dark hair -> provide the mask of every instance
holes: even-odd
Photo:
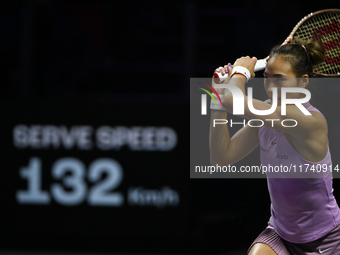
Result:
[[[270,57],[277,55],[281,55],[284,59],[286,61],[291,64],[293,72],[298,76],[296,77],[301,77],[305,74],[308,74],[309,77],[313,76],[313,67],[323,62],[324,58],[325,50],[321,42],[313,39],[307,40],[296,39],[291,43],[283,45],[279,45],[275,47],[271,50]]]

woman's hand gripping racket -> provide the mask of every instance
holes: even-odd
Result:
[[[324,76],[340,76],[340,9],[326,9],[311,13],[300,20],[293,29],[290,34],[282,44],[283,45],[292,42],[294,38],[305,39],[309,39],[313,38],[321,41],[325,49],[325,58],[324,62],[314,67],[314,74]],[[261,70],[265,69],[268,57],[258,60],[254,68],[255,72]],[[224,74],[220,72],[214,72],[214,78],[216,83],[221,83],[228,77],[228,73]]]

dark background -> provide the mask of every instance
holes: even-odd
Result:
[[[78,0],[62,1],[51,0],[29,1],[0,1],[0,36],[1,104],[1,167],[2,177],[0,193],[2,207],[0,215],[1,250],[32,250],[114,252],[224,253],[241,249],[245,251],[254,239],[265,227],[270,215],[270,203],[265,179],[189,179],[189,77],[210,77],[216,67],[226,64],[243,55],[255,56],[259,58],[266,57],[272,47],[282,42],[301,18],[313,11],[329,8],[337,8],[336,2],[278,1],[105,1]],[[26,165],[31,156],[39,156],[47,167],[43,169],[45,189],[53,181],[48,177],[50,167],[55,160],[62,157],[78,157],[87,165],[97,157],[111,157],[117,159],[124,168],[124,181],[119,189],[125,192],[130,185],[141,185],[159,189],[162,185],[169,184],[180,192],[180,207],[163,209],[127,207],[117,208],[90,207],[86,203],[73,207],[64,207],[54,202],[47,206],[17,204],[15,197],[16,190],[25,188],[25,183],[19,176],[19,168]],[[177,131],[178,145],[173,152],[133,152],[125,148],[118,152],[47,150],[19,150],[13,146],[12,129],[19,124],[61,125],[124,126],[171,126]],[[329,100],[328,105],[330,138],[338,137],[337,102]],[[339,164],[337,155],[340,149],[332,145],[333,164]],[[336,179],[334,183],[335,195],[340,194],[340,182]],[[249,157],[258,158],[258,150]]]

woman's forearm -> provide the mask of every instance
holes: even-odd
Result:
[[[245,90],[245,86],[246,80],[244,76],[237,74],[235,75],[234,75],[232,79],[229,80],[228,85],[233,85],[240,89],[242,92],[245,99],[246,97]],[[223,100],[222,103],[227,112],[232,113],[233,113],[233,96],[230,90],[229,89],[225,89],[223,96]]]
[[[226,159],[226,154],[230,141],[230,137],[228,127],[228,125],[223,125],[219,124],[214,126],[214,119],[221,119],[226,120],[227,118],[227,111],[211,110],[210,132],[209,135],[210,158],[210,160],[211,164],[215,165],[216,164],[222,164]]]

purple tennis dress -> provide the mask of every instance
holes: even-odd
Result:
[[[261,162],[263,166],[285,166],[286,170],[290,168],[290,173],[285,173],[276,178],[274,173],[267,173],[267,180],[271,201],[271,216],[269,224],[269,228],[273,228],[280,237],[286,241],[297,244],[303,244],[312,242],[328,234],[340,224],[340,210],[333,195],[332,180],[332,174],[330,170],[332,167],[331,155],[329,149],[325,158],[319,162],[311,162],[304,159],[299,154],[286,139],[283,133],[264,126],[260,128],[258,136],[260,141],[261,157]],[[314,164],[314,169],[323,167],[329,171],[311,171],[302,178],[298,174],[301,168],[304,174],[307,168],[312,170]],[[309,111],[321,112],[308,103],[304,105]]]

